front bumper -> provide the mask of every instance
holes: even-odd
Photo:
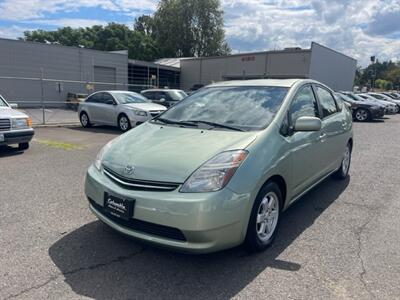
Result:
[[[374,119],[376,119],[383,118],[385,114],[385,110],[383,108],[381,109],[372,109],[370,110],[371,114],[371,118]]]
[[[244,239],[250,212],[249,207],[250,196],[246,194],[237,194],[227,188],[217,192],[207,193],[179,193],[179,188],[170,192],[160,192],[129,190],[122,187],[91,166],[87,173],[85,185],[85,193],[91,203],[89,205],[92,212],[102,221],[121,233],[151,243],[185,252],[198,253],[208,253],[236,246],[242,243]],[[185,239],[176,239],[161,233],[138,230],[127,226],[125,222],[119,222],[118,219],[107,216],[102,210],[105,192],[135,200],[134,211],[131,222],[150,223],[154,228],[158,226],[162,229],[180,231]]]
[[[4,136],[4,141],[0,141],[0,145],[9,145],[23,143],[27,143],[31,141],[34,135],[34,129],[30,128],[31,129],[15,130],[6,131],[4,132],[0,131],[0,134]]]

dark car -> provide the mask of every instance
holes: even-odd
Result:
[[[160,104],[167,107],[171,107],[177,103],[181,100],[187,97],[187,95],[184,91],[176,89],[149,89],[141,92],[142,95],[153,102],[154,103]]]
[[[374,119],[378,119],[383,117],[385,113],[385,109],[384,107],[373,104],[363,101],[358,101],[342,93],[335,93],[335,95],[343,101],[349,104],[351,108],[353,117],[354,120],[362,122],[369,121]]]

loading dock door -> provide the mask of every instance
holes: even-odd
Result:
[[[95,66],[94,69],[94,81],[96,82],[95,87],[96,90],[106,90],[110,89],[112,90],[116,89],[116,69],[111,67],[107,67]]]

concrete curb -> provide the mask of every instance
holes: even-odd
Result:
[[[65,127],[79,127],[81,126],[80,123],[51,123],[49,124],[33,124],[32,127],[35,128],[48,128]]]

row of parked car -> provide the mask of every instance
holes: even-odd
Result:
[[[384,115],[389,114],[387,115],[400,113],[400,93],[392,92],[375,93],[373,92],[365,93],[361,93],[357,94],[352,92],[346,91],[336,92],[336,96],[347,103],[348,103],[351,108],[353,115],[354,120],[362,122],[383,118]]]
[[[92,94],[83,102],[79,103],[78,112],[80,121],[83,127],[89,127],[93,124],[102,125],[118,126],[120,130],[124,132],[157,116],[187,96],[184,91],[175,89],[149,89],[141,92],[141,94],[127,91],[100,91]]]

